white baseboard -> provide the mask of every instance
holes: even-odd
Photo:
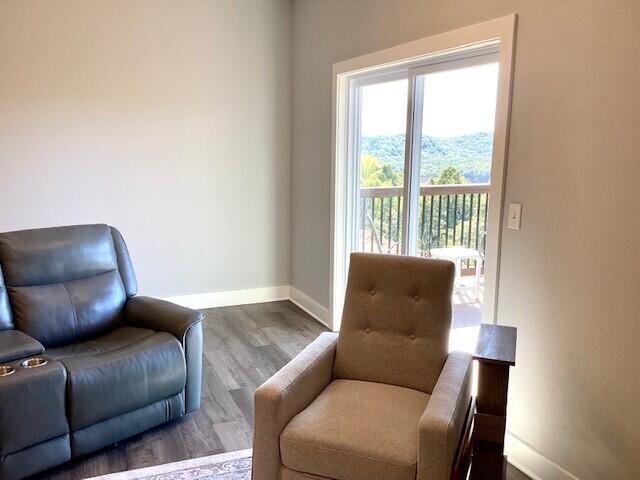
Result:
[[[250,289],[175,296],[167,297],[168,301],[194,309],[202,309],[267,302],[288,300],[295,304],[318,321],[329,328],[329,310],[324,307],[298,289],[288,285],[269,287]]]
[[[544,456],[521,439],[507,431],[505,441],[505,452],[508,457],[508,461],[528,476],[535,480],[579,480],[575,476]]]
[[[326,326],[330,329],[330,319],[329,310],[321,305],[311,298],[296,288],[291,286],[289,296],[289,300],[295,304],[318,321]]]
[[[250,289],[227,291],[203,293],[168,297],[167,300],[177,304],[196,309],[203,309],[257,303],[286,300],[289,300],[289,285],[267,287]]]

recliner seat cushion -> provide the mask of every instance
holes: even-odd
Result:
[[[350,380],[334,380],[307,408],[293,418],[280,435],[280,445],[282,464],[289,469],[307,474],[339,480],[412,480],[416,479],[419,422],[430,397],[425,393],[407,388],[370,382]]]
[[[48,357],[60,360],[69,357],[90,356],[110,352],[132,344],[154,335],[156,331],[144,328],[125,326],[116,329],[104,335],[88,341],[77,343],[51,349],[47,349],[46,354]]]
[[[182,348],[178,340],[170,334],[163,332],[147,335],[145,329],[127,329],[123,328],[85,345],[77,346],[74,355],[70,347],[52,352],[66,367],[68,374],[67,390],[69,423],[72,431],[130,412],[182,392],[186,382],[186,367]],[[132,342],[122,331],[135,332],[139,339]],[[88,353],[93,347],[98,353]]]

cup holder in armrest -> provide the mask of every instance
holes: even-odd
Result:
[[[49,362],[46,358],[40,357],[36,357],[28,359],[20,363],[21,368],[35,368],[40,367],[45,365]]]
[[[0,365],[0,377],[3,377],[8,376],[14,373],[15,373],[15,368],[9,365]]]

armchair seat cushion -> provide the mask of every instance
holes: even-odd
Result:
[[[280,439],[281,460],[284,467],[301,473],[339,480],[416,480],[419,431],[419,422],[430,398],[426,393],[403,387],[356,380],[334,380],[308,407],[293,418],[282,432]]]
[[[178,340],[171,334],[124,326],[104,336],[87,342],[46,352],[64,364],[68,373],[67,391],[69,424],[72,431],[133,411],[182,392],[186,381],[186,368],[183,350]]]

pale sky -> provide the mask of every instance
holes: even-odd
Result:
[[[425,84],[422,134],[437,137],[448,137],[477,132],[492,132],[494,128],[495,107],[497,87],[498,63],[491,63],[461,69],[432,73],[425,76]],[[366,86],[362,90],[362,136],[389,135],[405,133],[408,82],[407,79]]]

